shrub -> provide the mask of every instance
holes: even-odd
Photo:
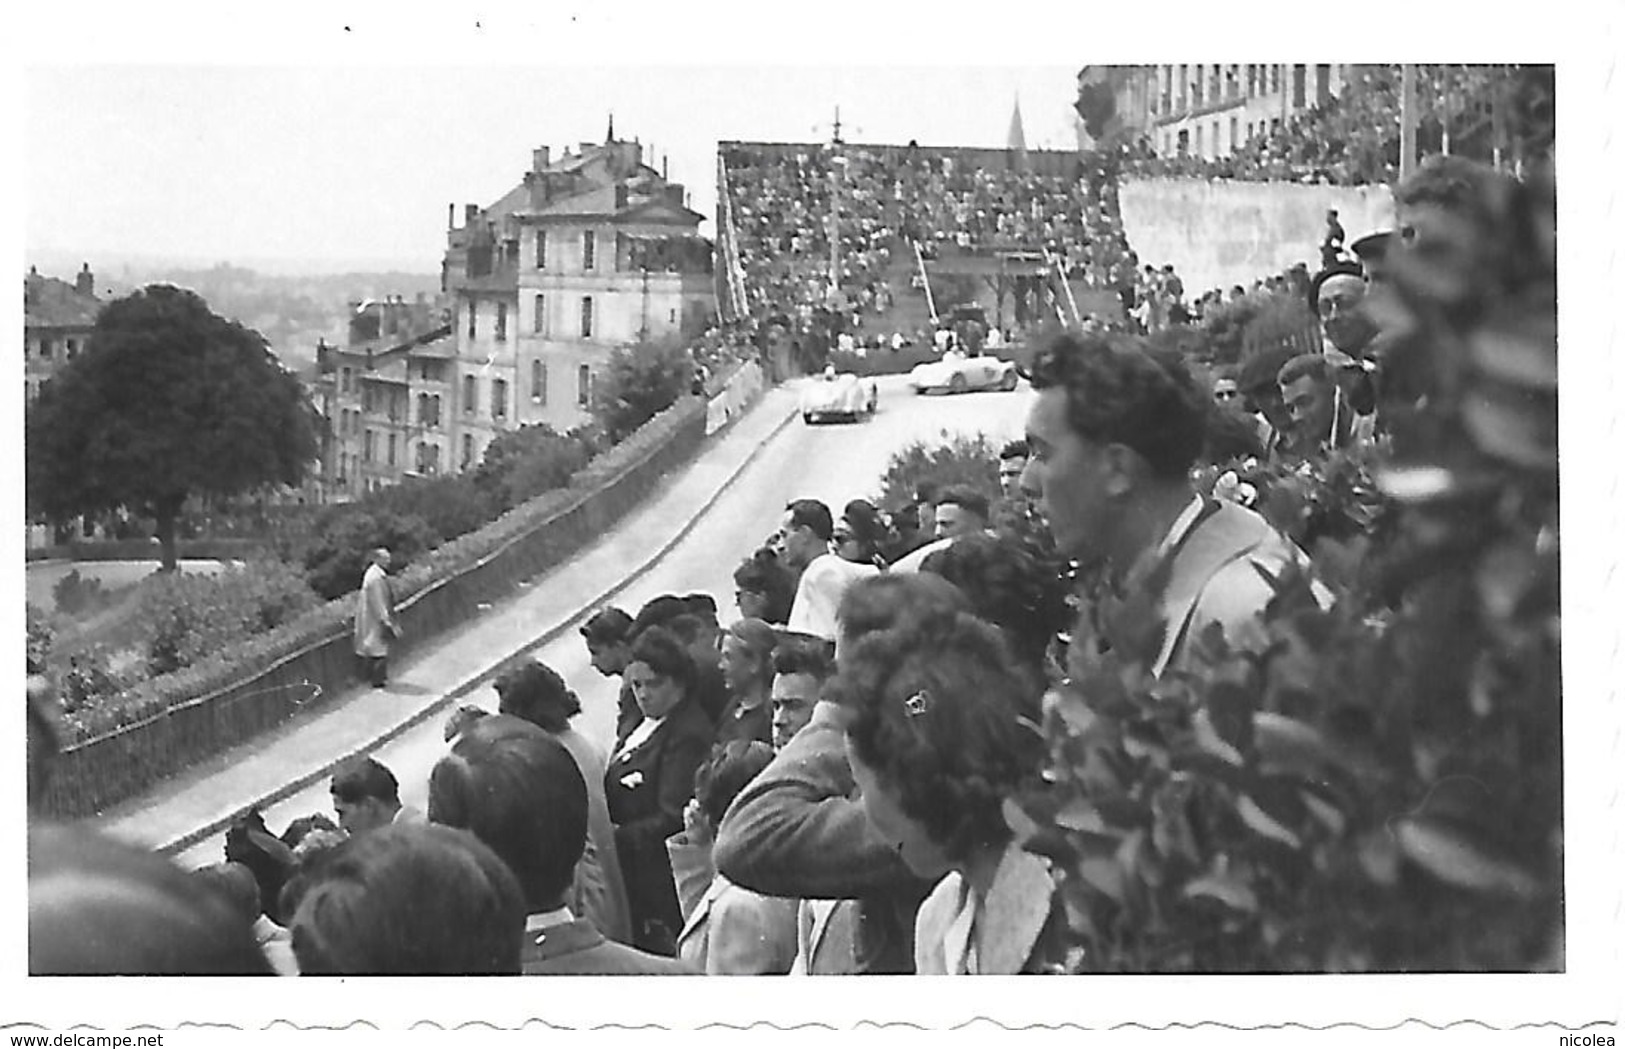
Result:
[[[356,505],[378,516],[420,519],[434,537],[431,546],[478,529],[503,509],[468,473],[431,478],[413,478],[371,492]]]
[[[93,611],[107,604],[112,597],[100,580],[93,577],[83,577],[76,567],[62,577],[52,588],[53,599],[58,612],[70,616],[74,616]]]
[[[688,350],[679,340],[667,339],[653,342],[642,342],[615,350],[593,392],[593,416],[609,442],[617,443],[689,391],[694,375],[694,366]]]
[[[380,546],[390,549],[395,567],[402,568],[436,544],[437,536],[422,518],[375,511],[359,504],[338,508],[319,525],[302,555],[306,581],[311,590],[326,600],[332,600],[355,590],[359,586],[368,552]]]
[[[893,511],[912,501],[916,489],[923,483],[932,483],[941,488],[953,485],[969,485],[994,500],[1000,493],[997,462],[1000,446],[984,433],[972,436],[958,435],[934,444],[918,441],[911,443],[893,455],[882,477],[879,505]]]
[[[596,450],[597,434],[589,429],[575,430],[563,435],[545,424],[524,426],[499,435],[487,448],[479,466],[472,475],[472,482],[499,513],[546,492],[568,486],[571,476],[591,459]]]
[[[257,634],[273,629],[315,605],[317,600],[296,568],[279,562],[262,562],[209,575],[175,572],[164,576],[143,593],[138,613],[143,624],[147,671],[155,676],[188,666],[210,653],[229,650]]]

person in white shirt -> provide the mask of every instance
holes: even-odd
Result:
[[[800,569],[800,579],[787,625],[788,630],[834,641],[837,635],[836,610],[847,587],[856,580],[879,573],[874,565],[849,562],[830,551],[833,534],[833,519],[830,509],[819,500],[801,499],[788,505],[781,532],[785,559],[793,570]]]

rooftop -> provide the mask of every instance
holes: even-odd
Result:
[[[55,278],[41,275],[31,269],[25,277],[25,327],[92,327],[104,303],[93,295],[82,292],[73,283]]]

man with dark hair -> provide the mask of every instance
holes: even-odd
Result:
[[[621,677],[617,700],[617,729],[629,728],[639,717],[635,701],[624,677],[626,667],[630,661],[631,644],[639,628],[631,616],[617,607],[605,607],[594,614],[579,628],[588,648],[591,665],[604,677]]]
[[[1289,450],[1293,455],[1310,456],[1323,449],[1351,447],[1371,438],[1371,416],[1357,416],[1350,406],[1331,359],[1322,354],[1304,354],[1292,358],[1283,365],[1278,377],[1282,400],[1292,424]]]
[[[1005,444],[999,454],[999,477],[1002,494],[1008,499],[1018,499],[1021,495],[1020,478],[1025,469],[1029,453],[1025,440],[1017,439]]]
[[[397,779],[389,769],[371,757],[361,757],[342,766],[334,773],[330,790],[339,824],[351,837],[371,830],[396,823],[422,823],[422,813],[399,802]]]
[[[1372,342],[1379,331],[1366,310],[1367,282],[1363,268],[1356,263],[1338,262],[1314,276],[1307,296],[1309,306],[1319,319],[1323,334],[1323,352],[1335,369],[1335,376],[1345,402],[1363,416],[1375,410],[1375,364],[1367,360]]]
[[[1459,156],[1431,155],[1424,159],[1413,173],[1394,189],[1399,242],[1403,250],[1415,250],[1430,241],[1437,242],[1446,226],[1456,230],[1464,223],[1470,227],[1487,228],[1494,224],[1494,196],[1498,191],[1505,192],[1516,184],[1513,180],[1478,162]]]
[[[876,566],[847,561],[829,550],[834,531],[832,514],[826,505],[817,500],[803,499],[788,504],[782,528],[784,558],[792,570],[799,570],[800,578],[787,625],[789,631],[835,640],[837,631],[836,611],[843,593],[852,582],[878,573]]]
[[[957,485],[945,490],[939,498],[936,513],[936,533],[939,538],[951,540],[966,536],[986,532],[990,515],[990,502],[986,496],[967,486]]]
[[[770,692],[772,744],[775,751],[781,751],[809,721],[825,680],[833,673],[834,668],[825,645],[817,642],[785,641],[773,651],[772,659],[774,675]]]
[[[588,804],[586,784],[570,752],[538,727],[503,714],[479,719],[459,736],[451,754],[437,762],[430,776],[429,811],[432,822],[470,830],[511,868],[524,896],[526,917],[521,968],[525,974],[680,974],[690,972],[685,965],[606,940],[589,920],[574,915],[565,903],[587,838]]]
[[[670,620],[665,626],[682,644],[694,665],[694,674],[690,693],[714,724],[729,700],[719,663],[718,634],[714,618],[708,623],[698,615],[686,612]]]
[[[1290,428],[1290,418],[1283,405],[1277,380],[1281,367],[1295,354],[1290,344],[1261,349],[1241,362],[1236,380],[1244,400],[1244,407],[1250,412],[1255,424],[1257,438],[1265,456],[1272,459],[1278,454]]]
[[[1206,499],[1193,492],[1188,474],[1205,445],[1207,407],[1200,392],[1144,352],[1140,339],[1112,341],[1062,335],[1040,351],[1031,372],[1038,395],[1026,423],[1031,456],[1023,485],[1037,497],[1061,554],[1103,566],[1122,598],[1122,614],[1112,616],[1099,607],[1093,635],[1123,658],[1158,674],[1188,659],[1187,641],[1218,623],[1232,643],[1249,643],[1256,619],[1275,592],[1259,569],[1273,577],[1303,556],[1261,517],[1235,504]]]

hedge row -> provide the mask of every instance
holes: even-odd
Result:
[[[121,704],[99,709],[83,723],[72,727],[46,806],[55,816],[74,817],[91,814],[149,787],[154,782],[279,722],[296,708],[346,684],[352,669],[348,645],[354,594],[325,603],[245,643],[130,689]],[[397,599],[407,614],[419,603],[433,623],[406,623],[409,638],[424,639],[472,610],[498,587],[545,569],[607,528],[697,445],[703,433],[705,401],[687,396],[574,474],[568,488],[549,492],[516,507],[481,528],[431,550],[394,580]],[[502,565],[503,572],[482,572],[519,540],[538,537],[522,567]],[[251,705],[237,702],[250,694],[257,698]]]

